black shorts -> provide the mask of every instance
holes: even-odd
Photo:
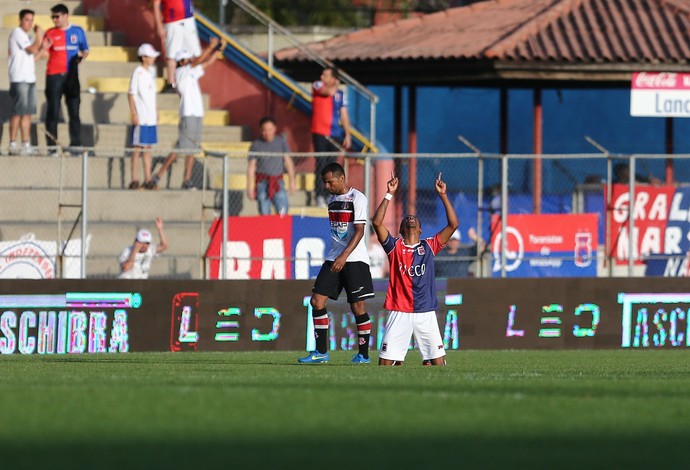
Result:
[[[342,290],[346,290],[348,303],[353,303],[374,297],[373,284],[369,265],[363,262],[347,262],[340,272],[331,272],[332,261],[326,261],[322,266],[316,279],[312,292],[337,300]]]

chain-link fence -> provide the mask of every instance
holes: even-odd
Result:
[[[439,277],[687,275],[688,267],[690,190],[683,182],[690,173],[687,155],[613,155],[607,154],[563,155],[413,154],[291,154],[295,169],[294,184],[286,174],[280,182],[287,192],[287,209],[272,216],[260,216],[257,198],[249,198],[247,173],[248,150],[213,152],[188,157],[192,184],[183,190],[187,157],[182,154],[166,172],[159,171],[170,149],[156,149],[152,152],[153,172],[161,175],[157,190],[132,190],[131,149],[79,148],[55,158],[40,156],[4,157],[2,178],[3,203],[0,207],[0,277],[116,278],[120,272],[119,256],[142,228],[151,231],[154,244],[160,241],[155,219],[160,217],[169,248],[152,262],[151,278],[190,279],[237,278],[311,278],[317,273],[330,242],[328,214],[316,196],[316,158],[336,158],[345,165],[348,183],[368,195],[370,216],[383,198],[391,174],[399,175],[401,184],[385,222],[390,233],[397,235],[400,218],[411,212],[421,219],[424,237],[433,236],[448,223],[444,208],[434,186],[440,173],[460,222],[460,229],[436,259]],[[386,278],[385,263],[369,226],[368,239],[376,277]],[[285,159],[283,154],[260,154],[267,158]]]

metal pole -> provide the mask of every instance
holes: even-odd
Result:
[[[372,146],[376,146],[376,99],[370,99],[370,142]]]
[[[87,270],[86,269],[86,252],[87,230],[87,225],[88,213],[87,209],[88,183],[88,151],[84,151],[82,154],[82,208],[81,234],[82,234],[80,259],[81,263],[80,270],[80,275],[81,279],[86,279]],[[61,250],[59,246],[57,250]]]
[[[503,154],[502,159],[501,195],[501,277],[506,278],[506,261],[507,239],[507,234],[508,198],[508,157]]]
[[[269,70],[268,75],[269,79],[272,78],[273,64],[273,51],[274,49],[273,28],[272,24],[268,24],[268,36],[267,34],[268,41],[268,66]]]
[[[483,185],[484,175],[484,162],[481,153],[478,157],[478,180],[477,201],[479,208],[477,212],[477,240],[483,240],[482,226],[483,220],[483,195],[484,189]],[[477,277],[483,277],[483,250],[477,250]],[[478,247],[482,245],[478,245]]]
[[[225,9],[227,5],[228,0],[220,0],[219,7],[219,24],[221,28],[221,30],[225,31]]]
[[[612,203],[612,162],[610,158],[607,158],[607,180],[606,191],[605,234],[605,258],[608,264],[608,277],[613,277],[613,263],[616,262],[612,252],[611,235]]]
[[[228,193],[228,161],[227,163],[228,156],[224,154],[222,168],[223,178],[223,191],[222,214],[222,243],[221,254],[222,258],[221,263],[221,274],[219,278],[224,281],[226,274],[227,252],[228,232],[228,206],[229,202]]]
[[[635,157],[630,157],[629,166],[630,173],[629,182],[629,192],[630,198],[629,202],[628,225],[628,277],[632,277],[634,268],[634,248],[635,244],[634,235],[634,217],[635,185],[636,181],[635,180]]]

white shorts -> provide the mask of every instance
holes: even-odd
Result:
[[[190,52],[194,58],[201,55],[201,48],[197,30],[196,21],[194,17],[184,19],[164,24],[165,34],[165,40],[166,58],[174,60],[176,53],[181,50],[186,50]]]
[[[435,312],[408,313],[396,311],[390,311],[380,351],[379,358],[396,361],[404,361],[413,334],[423,360],[429,360],[439,358],[446,355]]]

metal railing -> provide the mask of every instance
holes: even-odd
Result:
[[[671,158],[681,174],[689,174],[690,155],[623,155],[606,153],[567,155],[502,155],[477,152],[461,154],[338,154],[345,163],[348,180],[367,195],[372,215],[392,170],[401,177],[401,185],[388,228],[395,235],[400,215],[414,211],[422,221],[426,237],[445,225],[445,215],[440,211],[434,185],[436,174],[442,173],[464,231],[474,228],[482,246],[470,260],[476,277],[509,276],[514,248],[509,245],[512,216],[532,214],[531,195],[524,175],[534,159],[557,164],[546,165],[544,200],[555,207],[549,214],[596,213],[599,248],[589,255],[597,267],[592,276],[640,276],[645,260],[685,255],[685,228],[670,228],[664,244],[665,224],[648,232],[648,240],[636,235],[651,218],[667,224],[669,216],[689,225],[682,197],[690,198],[690,189],[683,182],[660,186],[639,183],[632,178],[623,185],[614,186],[614,168],[625,162],[631,175],[636,175],[635,168],[653,168]],[[162,257],[168,264],[154,276],[168,278],[208,278],[208,231],[214,219],[227,221],[229,217],[257,216],[256,202],[246,199],[246,152],[205,152],[195,160],[200,167],[199,192],[185,192],[174,189],[180,184],[180,162],[160,185],[172,188],[159,190],[157,196],[125,190],[128,182],[123,174],[116,185],[109,174],[106,183],[103,173],[110,172],[114,158],[128,168],[129,149],[80,148],[57,159],[46,157],[16,157],[10,173],[6,170],[1,189],[20,197],[20,203],[6,204],[0,209],[0,218],[3,222],[2,243],[21,238],[23,232],[37,232],[42,239],[55,240],[56,252],[53,260],[58,277],[64,276],[64,259],[79,258],[79,277],[115,277],[118,269],[115,260],[118,244],[126,245],[139,227],[152,225],[153,215],[163,215],[173,250]],[[303,183],[289,201],[298,214],[308,209],[306,193],[314,189]],[[572,263],[577,252],[556,254],[544,252],[530,254],[537,266],[546,259]],[[223,265],[219,273],[229,272],[225,264],[239,258],[223,251],[216,257]],[[407,163],[414,157],[418,162],[418,180],[413,185]],[[336,154],[293,153],[300,159],[331,157]],[[226,251],[231,228],[224,222],[221,248]],[[66,247],[81,236],[80,253],[66,253]],[[315,179],[312,167],[306,166],[301,174],[304,181]],[[160,161],[169,149],[153,149],[154,161]],[[597,174],[595,182],[581,176],[587,171]],[[284,260],[291,263],[303,260],[294,255]],[[272,258],[269,252],[250,260]],[[108,260],[114,260],[107,270],[101,266]],[[418,188],[414,198],[410,197],[410,188]],[[365,184],[370,170],[372,185]],[[45,208],[55,207],[54,217]]]

